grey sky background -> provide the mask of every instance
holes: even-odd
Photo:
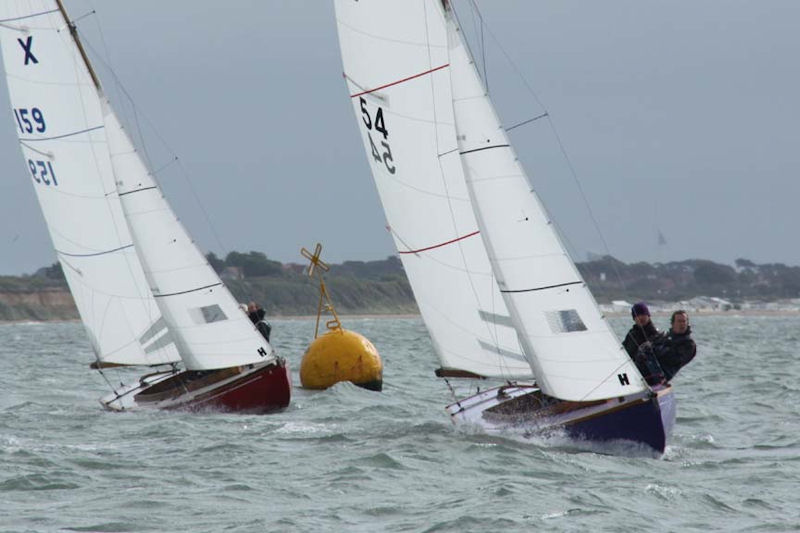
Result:
[[[800,263],[794,235],[800,224],[800,101],[800,3],[795,0],[607,0],[600,2],[569,0],[477,0],[487,26],[483,33],[485,52],[473,45],[477,58],[486,56],[489,87],[506,126],[548,111],[570,160],[568,164],[547,119],[511,131],[513,144],[576,260],[585,260],[587,252],[611,254],[627,262],[700,258],[731,264],[739,256],[759,262]],[[332,2],[320,0],[203,2],[150,0],[66,0],[73,19],[97,9],[78,24],[88,43],[112,68],[137,106],[135,116],[106,69],[99,72],[116,108],[142,133],[155,170],[171,162],[159,139],[164,139],[181,163],[169,165],[157,175],[167,197],[202,250],[224,255],[229,251],[262,251],[275,260],[300,262],[299,248],[321,241],[328,261],[381,259],[394,253],[342,78]],[[56,260],[17,142],[4,82],[0,87],[0,274],[29,273]],[[465,31],[480,37],[467,1],[456,2]],[[609,250],[604,246],[570,170],[571,163]],[[519,74],[531,85],[537,97],[528,92]],[[658,245],[658,230],[668,244]]]

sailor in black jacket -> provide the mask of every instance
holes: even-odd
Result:
[[[678,310],[671,315],[671,328],[665,335],[653,342],[654,351],[664,374],[665,381],[669,382],[681,368],[690,362],[696,356],[696,345],[691,336],[691,329],[689,325],[688,314],[683,310]]]
[[[271,325],[265,318],[265,310],[259,305],[252,301],[247,305],[247,315],[265,339],[269,342],[271,333]]]
[[[646,342],[651,341],[662,335],[655,327],[652,323],[649,310],[647,306],[643,301],[632,305],[632,316],[635,323],[628,332],[622,344],[631,358],[635,360],[637,354],[640,346]]]

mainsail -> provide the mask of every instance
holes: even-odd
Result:
[[[463,173],[456,138],[450,82],[447,33],[442,8],[435,2],[409,1],[359,2],[336,0],[335,7],[346,82],[390,230],[445,375],[463,371],[476,375],[508,378],[531,377],[531,369],[522,352],[507,309],[500,294],[481,239]]]
[[[0,4],[0,42],[10,98],[22,152],[56,252],[87,333],[100,363],[151,365],[179,361],[178,355],[145,280],[116,192],[101,108],[95,85],[55,1],[4,0]]]

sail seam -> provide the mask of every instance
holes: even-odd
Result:
[[[59,139],[82,134],[104,128],[104,125],[94,127],[90,128],[53,137],[27,138],[20,138],[19,140],[22,142],[32,142],[52,140]]]
[[[541,287],[527,289],[507,290],[500,290],[501,293],[514,293],[531,292],[549,289],[562,287],[574,285],[582,285],[584,281],[576,281],[574,282],[570,282],[559,284]]]
[[[434,72],[440,70],[444,68],[449,67],[449,63],[442,65],[428,70],[393,82],[368,90],[355,94],[349,97],[354,98],[377,91],[412,80]]]
[[[511,146],[507,144],[502,144],[500,145],[496,145],[483,147],[464,151],[459,153],[462,155],[485,150],[499,148],[506,148]]]
[[[150,187],[146,187],[120,193],[119,194],[120,197],[123,196],[134,193],[146,191],[146,190],[157,189],[157,186],[152,186]]]
[[[222,285],[221,281],[220,283],[217,283],[197,288],[179,292],[164,294],[152,294],[156,298],[167,297],[172,296],[190,293]]]
[[[441,247],[457,242],[475,235],[481,232],[478,230],[471,233],[445,242],[422,248],[414,250],[398,251],[398,254],[414,254],[425,251]]]
[[[19,17],[12,18],[0,20],[0,23],[10,22],[32,18],[43,15],[54,13],[60,11],[57,8],[52,10],[43,12],[36,13]]]
[[[86,254],[76,254],[64,252],[57,250],[55,251],[60,255],[71,257],[91,257],[109,254],[129,248],[133,248],[133,244],[129,244],[113,249],[94,253]]]
[[[54,157],[52,152],[46,152],[32,147],[20,140],[20,144],[25,147],[32,151],[49,158],[49,159],[53,159],[53,157]]]

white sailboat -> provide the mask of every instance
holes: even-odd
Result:
[[[259,333],[214,272],[175,216],[115,115],[60,0],[4,0],[0,5],[0,47],[20,144],[56,252],[96,356],[94,369],[117,365],[170,366],[142,377],[137,383],[114,391],[100,401],[108,409],[120,410],[141,407],[192,409],[207,408],[263,412],[286,407],[290,398],[290,380],[286,364]]]
[[[436,374],[447,377],[501,377],[507,384],[458,401],[446,408],[454,422],[480,425],[490,431],[519,429],[527,433],[558,426],[574,437],[595,441],[627,440],[642,443],[662,453],[676,414],[671,386],[650,387],[623,350],[561,242],[517,158],[475,68],[448,0],[383,0],[379,2],[334,1],[345,77],[373,174],[390,228],[436,351],[444,367]],[[535,385],[515,381],[535,375]]]

